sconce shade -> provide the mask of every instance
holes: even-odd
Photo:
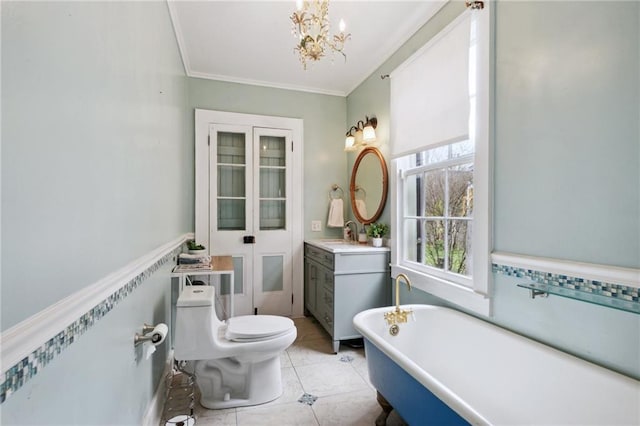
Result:
[[[362,145],[363,141],[363,132],[362,128],[358,128],[355,133],[355,144],[358,145]]]
[[[377,126],[377,117],[368,118],[370,117],[365,117],[365,121],[363,131],[363,143],[367,144],[375,142],[376,138],[375,129]]]
[[[357,148],[355,145],[355,137],[351,135],[349,135],[348,137],[347,135],[345,142],[345,146],[344,150],[347,151],[352,151],[356,149]]]
[[[353,130],[357,130],[356,126],[352,126],[346,133],[345,146],[344,151],[354,151],[359,147],[357,146],[355,138],[353,134]]]
[[[369,123],[364,127],[363,132],[363,142],[370,143],[368,142],[373,142],[376,140],[376,136],[374,127]]]

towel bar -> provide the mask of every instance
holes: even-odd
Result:
[[[328,194],[330,200],[336,198],[343,198],[344,194],[344,192],[342,188],[338,185],[337,184],[333,184]],[[340,191],[340,195],[336,197],[332,197],[332,194],[336,193],[339,191]]]

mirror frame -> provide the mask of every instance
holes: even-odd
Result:
[[[368,147],[359,153],[353,166],[350,184],[350,193],[351,207],[354,214],[358,221],[364,225],[370,224],[376,221],[381,216],[386,204],[388,189],[388,172],[385,160],[380,151],[374,147]],[[375,213],[369,218],[363,218],[355,207],[356,177],[359,165],[367,154],[374,154],[379,160],[382,173],[382,195],[381,200]]]

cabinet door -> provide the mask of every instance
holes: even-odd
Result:
[[[315,315],[317,311],[316,304],[316,296],[318,276],[318,266],[314,262],[309,260],[305,260],[305,278],[304,295],[305,307],[310,313]]]
[[[323,267],[319,267],[318,270],[319,271],[316,292],[316,300],[318,315],[315,316],[332,337],[334,334],[334,312],[333,291],[334,275],[333,270]]]

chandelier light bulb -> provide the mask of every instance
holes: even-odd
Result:
[[[307,62],[318,61],[329,52],[340,53],[346,60],[346,56],[343,51],[345,42],[350,38],[350,34],[344,32],[346,25],[342,18],[339,24],[340,32],[336,34],[330,34],[329,14],[329,0],[296,0],[296,5],[297,9],[290,17],[292,24],[292,32],[298,36],[298,42],[294,49],[298,54],[304,69],[307,70]]]

